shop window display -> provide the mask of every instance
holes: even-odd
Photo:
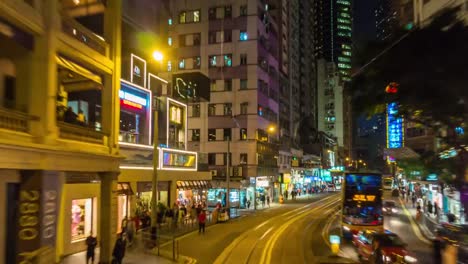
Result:
[[[93,225],[92,221],[93,213],[93,198],[88,198],[86,199],[80,199],[72,200],[71,217],[71,241],[74,242],[78,241],[83,240],[93,231]]]

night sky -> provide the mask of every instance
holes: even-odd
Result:
[[[362,47],[367,41],[374,39],[376,34],[375,27],[375,21],[374,12],[377,1],[373,0],[355,0],[354,3],[354,33],[353,31],[354,38],[353,40],[355,45],[358,49]]]

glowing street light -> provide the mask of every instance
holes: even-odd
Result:
[[[272,125],[268,127],[268,132],[270,133],[274,133],[276,129],[274,129],[276,128]]]
[[[162,53],[158,51],[154,51],[152,54],[153,58],[157,61],[159,61],[159,62],[163,60],[163,55]]]

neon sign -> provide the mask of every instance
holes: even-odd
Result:
[[[398,117],[398,105],[395,103],[389,103],[387,106],[387,148],[400,148],[404,146],[404,139],[403,122],[403,118]]]
[[[162,170],[184,170],[197,171],[197,166],[198,158],[196,152],[184,151],[179,150],[162,148],[160,151],[160,162]]]
[[[371,202],[375,201],[376,196],[374,195],[366,195],[356,194],[353,196],[353,200],[355,201],[364,202]]]
[[[144,107],[140,104],[138,104],[124,99],[120,101],[122,102],[121,103],[124,105],[139,109],[141,110]]]
[[[119,93],[119,97],[125,101],[125,100],[129,102],[135,103],[146,107],[147,105],[147,101],[145,98],[137,96],[128,92],[127,92],[120,90]],[[140,109],[141,109],[141,107],[137,107]],[[133,106],[132,104],[131,106]]]

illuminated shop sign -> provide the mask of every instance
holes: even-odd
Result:
[[[355,201],[364,202],[371,202],[375,201],[376,196],[374,195],[368,195],[356,194],[353,196],[353,200]]]
[[[256,186],[259,187],[268,187],[270,185],[270,181],[268,177],[267,176],[263,176],[261,177],[257,177],[256,180]]]
[[[182,123],[182,109],[179,107],[175,106],[171,106],[170,109],[169,115],[170,117],[170,121],[175,123],[180,124]]]
[[[398,107],[396,103],[389,103],[387,106],[387,143],[387,148],[400,148],[404,146],[404,139],[403,122],[403,118],[398,117]]]
[[[173,88],[172,94],[174,98],[184,101],[210,101],[210,79],[205,75],[199,72],[192,72],[190,73],[173,74],[172,78]]]
[[[146,107],[147,105],[147,100],[144,98],[133,94],[125,91],[120,90],[119,92],[119,96],[121,100],[122,98],[124,102],[127,101],[127,103],[131,103],[135,104],[130,106],[140,105],[139,106],[138,108]]]
[[[331,172],[343,172],[345,170],[344,167],[345,166],[336,166],[332,167],[328,170]]]
[[[164,149],[164,148],[160,150],[161,152],[161,169],[166,170],[197,170],[197,153],[195,152],[183,151],[171,149]]]

